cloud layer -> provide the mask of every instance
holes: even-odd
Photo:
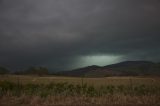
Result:
[[[160,61],[160,50],[159,46],[160,36],[160,0],[129,0],[82,0],[13,0],[0,0],[0,65],[8,66],[15,69],[19,69],[34,65],[41,66],[46,66],[53,70],[58,69],[63,70],[73,68],[74,63],[80,63],[78,58],[83,58],[89,56],[96,56],[103,55],[108,56],[112,55],[123,57],[122,60],[131,60],[135,59],[140,60],[145,60]]]

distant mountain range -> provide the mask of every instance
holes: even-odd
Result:
[[[99,77],[116,76],[143,76],[147,75],[156,76],[160,76],[160,63],[156,63],[148,61],[124,61],[126,62],[122,62],[115,64],[104,66],[103,67],[97,66],[95,65],[86,67],[73,70],[69,71],[66,71],[58,72],[57,75],[67,76],[82,77]]]

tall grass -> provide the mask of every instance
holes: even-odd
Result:
[[[154,85],[137,84],[133,84],[131,80],[130,79],[130,84],[126,85],[107,85],[95,86],[90,84],[84,83],[82,78],[82,82],[80,85],[79,83],[75,84],[64,82],[54,83],[54,82],[46,84],[44,84],[38,83],[40,84],[30,83],[25,84],[20,82],[18,78],[17,82],[5,81],[0,81],[0,106],[19,106],[17,105],[23,106],[23,104],[33,106],[37,106],[64,105],[97,105],[118,104],[122,105],[133,104],[143,105],[145,104],[148,106],[160,105],[160,85]]]
[[[53,96],[81,96],[92,97],[96,97],[110,95],[114,95],[118,94],[125,95],[137,95],[137,96],[141,95],[145,96],[146,95],[160,95],[160,86],[134,85],[106,85],[105,87],[105,85],[98,87],[96,87],[92,85],[88,85],[85,83],[81,85],[79,84],[71,84],[66,82],[64,83],[59,83],[41,84],[33,84],[31,83],[27,84],[23,84],[6,81],[1,81],[0,84],[0,96],[6,95],[10,95],[19,96],[24,94],[33,96],[34,95],[42,97]]]

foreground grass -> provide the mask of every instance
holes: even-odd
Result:
[[[41,106],[64,105],[149,105],[151,106],[160,105],[160,89],[159,78],[145,78],[123,77],[101,78],[81,78],[59,77],[52,77],[18,76],[10,76],[4,77],[4,76],[0,78],[0,106],[29,106],[27,105],[34,106]],[[48,83],[47,81],[48,78]]]
[[[76,106],[83,105],[81,106],[88,105],[92,106],[96,105],[113,106],[149,106],[156,106],[160,105],[159,99],[160,101],[160,96],[138,96],[120,95],[115,95],[109,96],[111,95],[98,97],[93,97],[73,96],[66,96],[68,97],[60,96],[49,96],[45,98],[42,98],[38,96],[29,96],[23,95],[19,97],[11,96],[4,96],[0,98],[0,106],[56,106],[62,105],[69,106],[73,105]]]

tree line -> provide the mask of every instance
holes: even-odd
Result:
[[[20,71],[12,72],[10,72],[12,71],[7,68],[0,66],[0,75],[10,74],[23,75],[48,75],[49,74],[49,70],[45,67],[29,67],[28,69]]]

